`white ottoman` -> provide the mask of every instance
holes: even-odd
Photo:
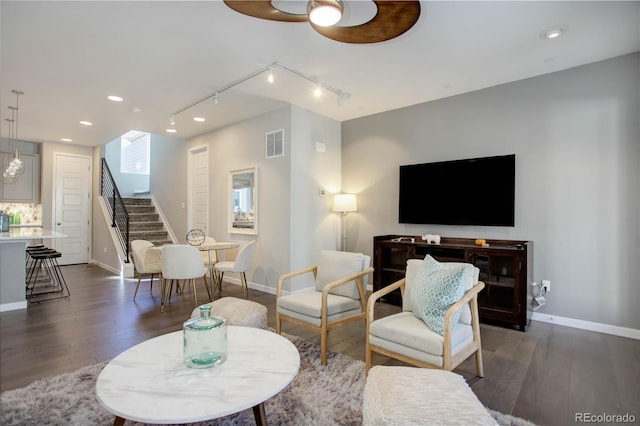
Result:
[[[363,399],[363,422],[364,426],[383,425],[482,425],[498,425],[467,384],[462,376],[448,371],[410,367],[390,366],[374,366],[369,372],[366,381]]]
[[[212,307],[211,315],[225,318],[228,325],[241,326],[246,326],[263,329],[267,329],[267,310],[266,306],[248,300],[231,297],[223,297],[205,305]],[[200,316],[199,308],[196,308],[192,311],[191,318],[195,318]]]

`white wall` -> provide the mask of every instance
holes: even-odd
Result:
[[[552,290],[540,312],[576,319],[640,330],[640,312],[636,306],[640,296],[638,281],[640,270],[640,132],[640,53],[605,61],[436,101],[343,122],[343,184],[345,191],[358,193],[359,213],[349,224],[350,250],[373,254],[372,236],[393,233],[414,235],[436,233],[450,237],[479,237],[530,240],[534,242],[534,280],[548,279],[552,281]],[[516,153],[516,227],[447,226],[398,224],[398,165],[505,154]],[[429,186],[438,182],[425,182],[425,201],[429,195]],[[469,191],[483,191],[469,182]]]
[[[339,215],[331,211],[334,193],[340,192],[341,186],[341,124],[336,121],[297,107],[292,107],[292,123],[290,149],[290,166],[291,170],[290,189],[291,193],[290,212],[290,241],[291,253],[289,267],[290,272],[316,264],[321,249],[339,249],[340,243]],[[285,290],[294,291],[314,285],[311,273],[285,283]],[[324,144],[324,153],[316,150],[316,143]],[[320,187],[325,189],[326,193],[324,197],[320,196]]]
[[[314,263],[321,248],[335,248],[335,239],[331,236],[337,233],[328,204],[330,197],[319,197],[318,187],[339,188],[340,176],[340,123],[296,107],[288,106],[189,140],[187,149],[205,145],[209,146],[210,170],[210,235],[219,240],[244,242],[255,239],[256,245],[251,269],[247,275],[248,281],[264,291],[274,291],[279,275],[291,271],[293,267],[309,266]],[[248,167],[258,167],[258,235],[229,234],[228,229],[228,172]],[[265,133],[284,129],[285,139],[285,156],[265,159]],[[323,154],[315,152],[315,142],[325,142],[327,150]]]
[[[121,140],[118,138],[105,145],[104,156],[120,193],[121,197],[129,197],[134,196],[134,191],[149,191],[150,187],[150,176],[141,174],[121,173]],[[156,138],[165,138],[162,136],[152,135],[150,144],[152,147]]]

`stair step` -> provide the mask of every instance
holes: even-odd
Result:
[[[155,207],[151,205],[125,205],[127,212],[132,213],[155,213]]]
[[[158,221],[159,222],[130,222],[130,231],[155,231],[159,230],[161,231],[165,229],[163,223]]]
[[[131,231],[130,229],[129,236],[129,241],[136,240],[146,240],[150,241],[159,240],[164,240],[168,238],[168,233],[165,231]]]
[[[152,205],[151,200],[152,199],[146,198],[123,198],[123,201],[125,205]]]
[[[129,218],[130,216],[130,223],[151,222],[158,222],[159,220],[159,214],[157,213],[130,213]]]

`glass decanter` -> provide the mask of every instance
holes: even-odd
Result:
[[[211,316],[211,306],[203,305],[199,307],[200,313],[200,317],[188,320],[183,324],[184,350],[184,362],[187,367],[194,368],[210,368],[223,363],[227,357],[227,323],[225,319],[221,317]]]

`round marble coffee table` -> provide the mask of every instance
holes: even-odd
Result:
[[[300,364],[299,354],[295,346],[287,339],[271,331],[248,327],[228,326],[228,357],[224,364],[209,369],[190,369],[183,364],[183,339],[182,330],[147,340],[125,351],[108,363],[97,379],[96,394],[99,401],[105,408],[116,416],[114,424],[124,424],[124,419],[157,424],[186,423],[209,420],[238,412],[253,406],[256,424],[267,424],[263,403],[286,387],[297,374]]]

